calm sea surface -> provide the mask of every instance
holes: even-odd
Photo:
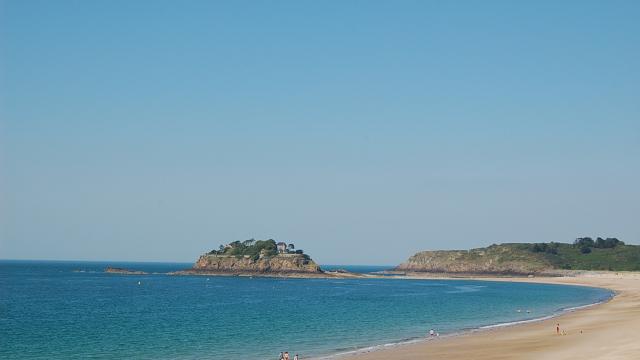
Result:
[[[465,281],[376,279],[289,279],[150,275],[132,276],[105,274],[102,269],[110,265],[155,272],[164,272],[187,268],[192,264],[160,263],[127,263],[0,261],[0,359],[97,359],[130,358],[153,359],[276,359],[281,350],[301,354],[301,359],[344,352],[381,344],[398,342],[423,337],[430,328],[446,334],[493,324],[518,321],[550,315],[567,308],[598,302],[611,297],[610,292],[594,288],[533,284]],[[386,267],[362,267],[332,266],[362,272],[380,271]]]

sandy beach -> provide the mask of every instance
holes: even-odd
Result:
[[[640,359],[640,342],[637,337],[640,332],[640,273],[586,273],[573,277],[541,278],[472,278],[477,280],[508,281],[579,285],[607,288],[616,291],[616,296],[608,302],[567,313],[555,318],[535,322],[471,332],[457,336],[439,338],[432,340],[347,356],[347,358],[357,360],[409,359],[607,359]],[[567,335],[556,335],[556,327],[557,323]]]

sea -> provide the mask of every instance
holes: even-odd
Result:
[[[464,280],[429,280],[384,278],[366,279],[310,279],[202,276],[171,276],[164,273],[191,267],[191,263],[142,263],[39,261],[21,261],[1,260],[0,265],[0,359],[277,359],[280,352],[286,351],[303,359],[331,358],[350,353],[424,339],[431,328],[442,336],[547,317],[575,308],[604,301],[612,296],[611,291],[589,287]],[[367,273],[383,272],[391,267],[331,265],[324,268]],[[107,265],[145,271],[150,275],[123,275],[104,273]]]

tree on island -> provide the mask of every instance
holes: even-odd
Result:
[[[241,257],[248,256],[255,260],[259,259],[262,256],[274,256],[278,255],[277,245],[275,239],[261,240],[250,239],[243,241],[234,241],[226,245],[220,245],[219,249],[210,251],[209,254],[216,255],[223,255]],[[293,244],[289,244],[286,252],[298,254],[304,254],[302,249],[294,250],[295,246]]]

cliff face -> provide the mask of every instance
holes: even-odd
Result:
[[[436,251],[425,251],[417,253],[398,266],[395,270],[422,272],[464,274],[531,274],[542,273],[554,268],[544,257],[527,251],[522,251],[516,248],[500,245],[495,245],[485,248],[466,250]]]
[[[226,273],[322,273],[320,267],[312,260],[300,254],[283,254],[265,257],[255,260],[249,257],[241,256],[218,255],[206,254],[201,256],[193,266],[193,270],[201,272]]]

